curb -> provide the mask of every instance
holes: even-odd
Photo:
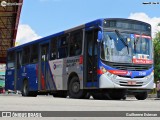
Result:
[[[148,94],[148,98],[157,98],[157,94]]]

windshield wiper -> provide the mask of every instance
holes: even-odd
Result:
[[[138,39],[134,40],[134,52],[136,53],[137,52],[136,49],[137,46],[136,46],[138,42]]]
[[[128,52],[129,55],[129,49],[128,45],[125,41],[123,37],[118,30],[115,30],[115,32],[119,38],[127,48]]]

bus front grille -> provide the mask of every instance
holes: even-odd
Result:
[[[133,87],[139,87],[143,85],[126,85],[120,84],[120,86],[124,86]]]
[[[120,77],[127,78],[131,78],[131,76],[129,76],[117,75]],[[147,76],[145,76],[136,76],[133,78],[143,78]]]
[[[137,83],[133,85],[129,85],[127,81],[119,81],[119,85],[122,86],[137,87],[138,87],[143,85],[143,82],[135,82]]]

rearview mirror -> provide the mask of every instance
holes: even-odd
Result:
[[[100,42],[102,41],[102,35],[103,35],[101,31],[98,31],[98,37],[97,41]]]

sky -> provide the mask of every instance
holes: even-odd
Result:
[[[154,38],[156,32],[160,31],[160,26],[157,26],[158,23],[160,23],[160,0],[24,0],[23,4],[18,30],[16,41],[19,43],[17,44],[22,44],[43,37],[72,28],[91,21],[101,18],[127,18],[139,20],[149,23],[152,25],[152,34]],[[159,2],[159,4],[150,4],[146,5],[142,4],[144,2]]]

